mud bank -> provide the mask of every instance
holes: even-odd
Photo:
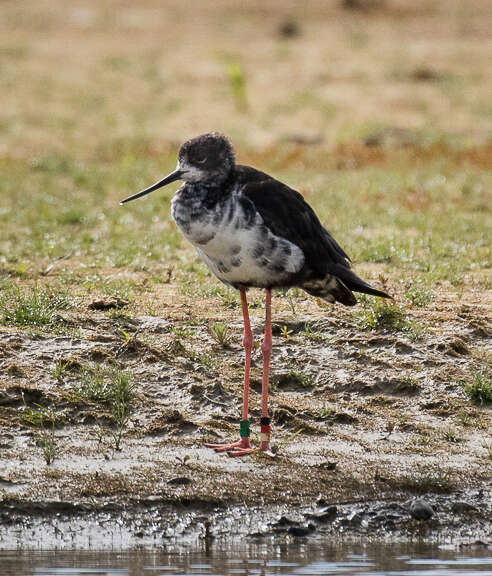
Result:
[[[218,540],[232,544],[252,540],[316,539],[330,537],[336,540],[355,540],[400,542],[411,540],[453,543],[465,547],[492,547],[491,493],[481,493],[432,496],[424,500],[394,501],[372,501],[330,504],[321,499],[311,504],[250,506],[187,500],[172,503],[164,501],[158,496],[130,500],[125,503],[90,501],[74,503],[60,501],[32,502],[4,501],[0,507],[0,545],[2,549],[93,549],[152,547],[161,548],[194,545],[201,540],[210,542]]]

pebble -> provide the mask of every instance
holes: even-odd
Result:
[[[315,527],[311,524],[307,525],[309,526],[291,526],[288,530],[288,534],[298,537],[304,537],[308,535],[314,531]]]
[[[426,521],[430,519],[434,515],[434,511],[430,504],[424,500],[418,499],[412,502],[409,507],[409,512],[412,518],[417,520]]]
[[[167,484],[176,485],[187,485],[191,483],[191,479],[186,477],[177,477],[170,479]]]
[[[331,522],[336,518],[338,510],[336,506],[332,505],[321,509],[311,513],[306,514],[306,517],[322,523]]]
[[[457,514],[464,513],[477,512],[478,508],[471,504],[465,501],[458,501],[454,503],[453,504],[451,508],[454,513],[459,513]]]

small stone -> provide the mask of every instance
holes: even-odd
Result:
[[[332,522],[336,517],[338,511],[336,506],[332,505],[321,509],[314,512],[306,514],[306,518],[307,517],[316,521],[322,523]]]
[[[454,503],[453,502],[452,509],[453,512],[458,514],[476,512],[478,511],[478,508],[471,504],[465,501],[458,501]]]
[[[176,477],[174,478],[169,480],[167,484],[179,486],[180,485],[188,485],[192,482],[190,478],[186,477]]]
[[[417,520],[423,521],[427,521],[434,515],[434,511],[430,504],[424,500],[419,499],[414,501],[410,504],[409,511],[411,517]]]
[[[88,307],[91,310],[102,310],[119,309],[128,306],[129,302],[120,298],[116,297],[114,298],[110,298],[106,299],[96,300],[90,303]]]
[[[289,518],[285,516],[280,516],[274,525],[279,526],[291,526],[297,524],[298,524],[298,522]]]
[[[303,537],[307,536],[312,532],[314,531],[314,526],[310,524],[311,525],[305,526],[291,526],[288,530],[288,534],[289,534],[296,537]]]
[[[354,526],[360,526],[362,523],[364,517],[364,513],[360,511],[354,511],[349,515],[347,519],[348,523]]]
[[[325,461],[320,464],[319,467],[321,469],[329,471],[333,471],[336,469],[337,463],[332,461]]]

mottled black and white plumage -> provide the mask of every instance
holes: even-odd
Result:
[[[177,179],[185,181],[172,200],[172,217],[183,234],[195,247],[198,253],[213,273],[223,282],[237,288],[284,288],[298,286],[310,294],[332,302],[336,301],[349,306],[357,302],[352,292],[360,292],[388,298],[386,293],[372,287],[351,270],[348,256],[321,223],[312,209],[298,192],[268,175],[251,167],[236,164],[233,149],[227,138],[217,132],[199,136],[183,144],[179,152],[177,169],[172,174],[126,201],[145,194]]]

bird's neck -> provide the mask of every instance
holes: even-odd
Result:
[[[181,189],[181,195],[184,200],[191,203],[199,203],[210,208],[222,200],[226,199],[231,193],[235,180],[235,174],[232,170],[225,179],[212,179],[195,182],[187,182]]]

